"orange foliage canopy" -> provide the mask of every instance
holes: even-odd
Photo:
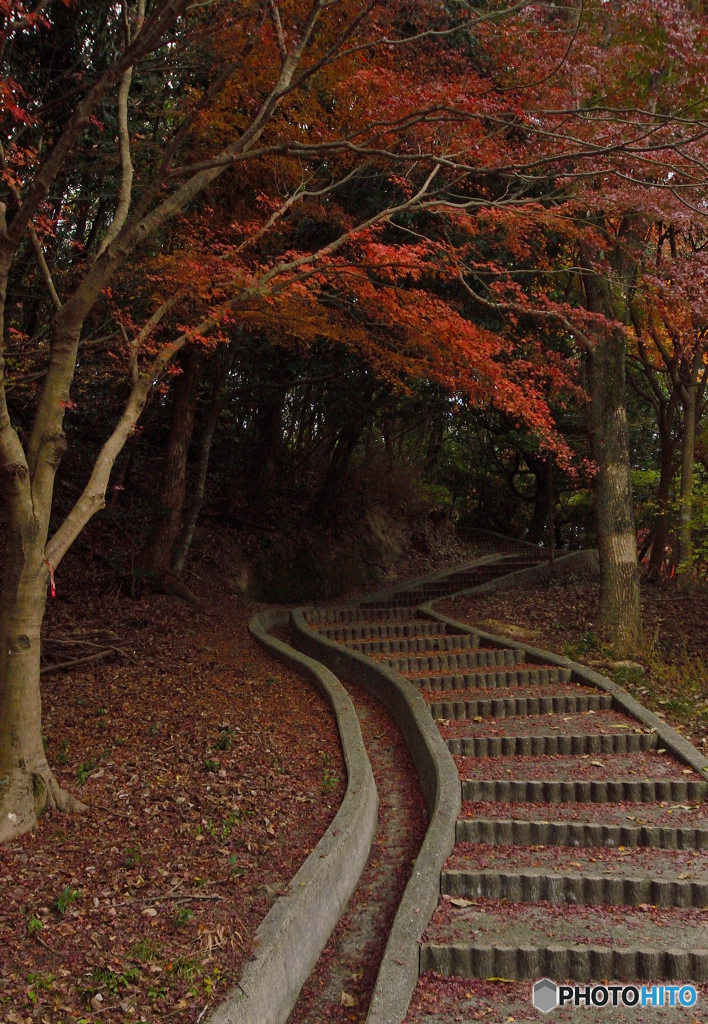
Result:
[[[136,173],[131,211],[119,235],[82,278],[80,250],[64,272],[68,290],[79,275],[80,287],[69,299],[96,320],[107,301],[126,334],[123,364],[148,371],[167,343],[173,353],[185,342],[218,343],[234,325],[267,330],[287,343],[305,347],[321,336],[351,347],[384,377],[398,384],[413,376],[428,376],[476,403],[491,403],[553,442],[549,403],[577,395],[575,352],[612,325],[554,287],[553,272],[576,261],[580,238],[593,234],[598,219],[631,215],[681,217],[700,196],[706,133],[702,106],[686,107],[687,99],[706,83],[705,26],[688,4],[677,0],[633,0],[629,3],[494,3],[482,8],[405,0],[269,0],[260,3],[198,5],[176,22],[173,48],[202,60],[200,74],[182,76],[180,88],[148,116],[130,109],[130,144]],[[20,190],[29,189],[41,159],[16,145],[9,157]],[[71,216],[72,194],[67,189],[64,212],[53,211],[54,225]],[[151,253],[139,243],[152,236]]]

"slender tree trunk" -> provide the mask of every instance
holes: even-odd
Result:
[[[534,476],[536,489],[533,513],[525,539],[532,543],[539,543],[543,541],[548,527],[552,497],[552,479],[550,479],[546,459],[534,454],[529,453],[524,455],[524,460]]]
[[[696,430],[696,388],[690,386],[683,389],[684,426],[682,447],[679,526],[679,572],[690,573],[692,562],[692,511],[694,472],[694,461]]]
[[[546,469],[547,475],[549,496],[548,511],[548,537],[549,559],[552,567],[555,563],[556,531],[554,510],[555,512],[555,500],[553,476],[553,459],[549,453],[546,460]]]
[[[203,355],[191,349],[184,357],[181,364],[183,372],[175,384],[170,430],[162,469],[159,496],[160,510],[155,517],[146,551],[146,563],[157,585],[163,586],[171,575],[172,551],[181,526],[186,490],[187,459],[193,433],[199,387],[203,371]]]
[[[172,562],[172,571],[177,576],[181,575],[194,535],[199,514],[203,503],[213,437],[220,416],[224,408],[226,397],[225,386],[236,355],[236,345],[233,341],[228,348],[217,350],[214,383],[210,404],[200,434],[197,466],[193,483],[191,499],[189,503],[183,527],[175,546]]]
[[[669,532],[669,507],[671,492],[671,486],[675,472],[674,457],[674,445],[662,443],[661,450],[660,477],[656,498],[658,507],[655,519],[652,542],[652,548],[649,564],[649,576],[658,578],[661,574]]]
[[[325,476],[313,505],[315,516],[319,521],[324,523],[336,510],[338,502],[341,496],[341,490],[353,455],[358,443],[365,431],[366,425],[348,423],[340,431],[329,462]]]
[[[246,473],[245,489],[254,503],[258,506],[263,495],[268,489],[276,472],[279,451],[282,447],[284,392],[277,392],[273,394],[267,393],[259,400],[253,426],[253,440],[250,453],[251,457]],[[274,383],[281,383],[282,374],[276,374]]]

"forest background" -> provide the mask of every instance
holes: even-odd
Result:
[[[2,148],[0,470],[6,544],[0,626],[0,840],[31,828],[43,807],[78,808],[56,781],[43,751],[39,678],[46,598],[70,584],[73,557],[96,564],[98,579],[127,600],[151,588],[191,600],[188,553],[202,521],[219,521],[236,543],[228,567],[234,590],[259,600],[305,601],[372,583],[407,543],[425,551],[440,524],[488,528],[554,547],[598,546],[601,572],[601,622],[617,655],[641,649],[640,562],[650,578],[693,587],[708,563],[708,342],[706,197],[708,69],[704,5],[686,0],[385,3],[338,0],[128,4],[43,2],[32,8],[2,0]]]

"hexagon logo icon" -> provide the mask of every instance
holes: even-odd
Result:
[[[547,1013],[558,1006],[558,987],[556,983],[546,978],[542,978],[533,985],[532,994],[532,1003],[534,1007],[542,1012]]]

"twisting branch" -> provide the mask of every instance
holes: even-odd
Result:
[[[287,59],[288,55],[279,9],[275,0],[268,0],[268,6],[275,31],[279,50],[283,63]]]
[[[129,67],[122,75],[118,93],[117,108],[119,155],[121,170],[121,182],[118,199],[114,216],[98,249],[96,256],[97,259],[118,235],[127,218],[131,201],[134,170],[131,155],[128,110],[129,95],[133,72],[133,67]],[[138,0],[138,6],[135,35],[138,35],[143,25],[145,16],[145,0]],[[132,43],[127,5],[124,1],[123,10],[127,47]]]
[[[459,273],[459,279],[463,287],[472,298],[486,308],[501,312],[513,312],[534,317],[556,320],[578,339],[582,342],[583,346],[588,353],[592,353],[595,348],[595,343],[563,314],[560,311],[527,307],[519,303],[493,301],[486,299],[469,286],[462,273]]]
[[[56,310],[60,309],[62,304],[57,292],[39,239],[34,227],[31,223],[28,227],[28,233],[31,245],[35,255],[41,275],[50,298]],[[12,176],[7,163],[3,146],[0,141],[0,166],[6,175],[6,182],[15,202],[18,207],[21,203],[21,194]]]
[[[184,333],[160,350],[144,373],[133,376],[132,389],[124,411],[113,432],[102,448],[84,491],[64,521],[47,544],[45,550],[46,561],[55,569],[73,542],[94,514],[105,506],[105,495],[113,465],[141,415],[149,393],[166,367],[195,335],[204,336],[220,325],[226,315],[265,294],[276,295],[297,283],[322,272],[321,259],[333,254],[349,240],[372,226],[416,205],[428,190],[438,171],[434,169],[413,197],[366,220],[316,253],[274,266],[264,273],[259,280],[222,305],[212,316],[206,318],[189,333]],[[182,296],[182,292],[163,304],[145,325],[132,344],[147,337],[154,327]]]

